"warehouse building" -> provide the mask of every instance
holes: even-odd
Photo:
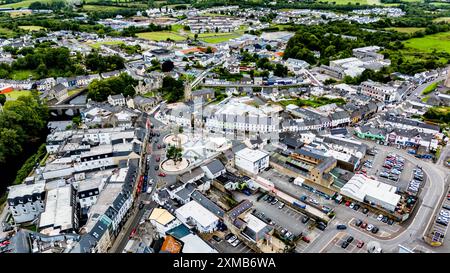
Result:
[[[341,194],[357,201],[362,202],[370,203],[372,206],[382,208],[388,211],[393,212],[395,211],[397,205],[402,197],[397,193],[397,187],[392,186],[369,178],[364,175],[360,174],[355,174],[341,189]]]

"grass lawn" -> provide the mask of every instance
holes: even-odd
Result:
[[[37,75],[31,70],[17,70],[19,71],[14,71],[12,75],[12,79],[15,80],[25,80],[29,78],[30,76],[34,78]]]
[[[27,90],[23,90],[19,91],[16,90],[5,94],[7,100],[16,100],[18,97],[23,96],[29,96],[31,95],[31,91]]]
[[[212,43],[212,44],[225,42],[230,40],[231,39],[240,37],[242,35],[236,34],[230,34],[226,35],[216,35],[208,36],[200,38],[199,39],[207,43]]]
[[[386,28],[386,30],[391,30],[403,33],[413,33],[418,31],[425,30],[425,28],[409,27],[393,27],[389,28]]]
[[[95,49],[99,49],[101,45],[117,45],[125,43],[122,41],[102,41],[104,42],[99,42],[91,44],[88,45]]]
[[[15,32],[7,28],[0,27],[0,34],[1,36],[5,36],[9,38],[13,37],[15,34]]]
[[[44,27],[38,26],[20,26],[18,27],[25,30],[34,31],[38,31],[42,29],[46,29]]]
[[[439,83],[440,82],[435,82],[429,85],[422,91],[422,95],[426,95],[434,91],[437,87]]]
[[[175,24],[171,26],[172,31],[177,32],[178,32],[183,29],[184,26],[180,24]]]
[[[450,23],[450,17],[441,17],[434,19],[433,22],[443,22]]]
[[[175,41],[179,41],[187,39],[186,38],[182,36],[171,32],[164,31],[161,31],[157,32],[149,32],[137,33],[136,35],[140,38],[151,40],[159,41],[166,40],[169,38]]]
[[[109,6],[95,5],[83,5],[83,10],[88,11],[106,11],[104,12],[115,11],[125,9],[128,7]]]
[[[320,0],[320,2],[333,3],[335,3],[337,5],[347,5],[349,3],[354,4],[358,3],[362,4],[366,4],[369,3],[367,2],[372,0],[370,0]]]
[[[0,8],[28,8],[31,3],[36,2],[36,0],[25,0],[20,2],[8,4],[2,5],[0,5]],[[50,0],[39,0],[39,2],[47,3],[52,1]]]
[[[442,32],[444,33],[439,33],[431,35],[427,35],[421,38],[413,38],[405,41],[405,45],[408,47],[420,50],[426,52],[432,52],[434,49],[438,51],[444,51],[450,54],[450,32]]]
[[[74,94],[78,93],[85,89],[86,88],[75,88],[77,89],[73,89],[68,91],[68,95],[71,96]]]

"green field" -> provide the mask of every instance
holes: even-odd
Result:
[[[225,42],[230,40],[231,39],[236,38],[242,36],[239,34],[232,33],[232,34],[227,33],[226,35],[212,35],[200,37],[199,35],[199,39],[207,43],[212,43],[212,44]],[[223,33],[216,33],[219,34],[225,34]]]
[[[405,41],[405,46],[412,48],[417,49],[424,52],[431,52],[434,50],[440,51],[444,51],[450,54],[450,32],[439,33],[425,36],[421,38],[413,38]]]
[[[38,26],[20,26],[18,27],[25,30],[34,31],[38,31],[42,29],[46,29],[44,27]]]
[[[347,5],[349,3],[354,4],[358,3],[362,5],[364,4],[368,4],[368,1],[371,1],[369,0],[320,0],[320,2],[333,3],[335,3],[337,5]]]
[[[437,18],[432,21],[434,22],[443,22],[450,23],[450,17],[439,17],[441,18]]]
[[[30,70],[17,70],[19,71],[14,71],[12,75],[12,79],[15,80],[25,80],[29,78],[30,76],[34,78],[36,75],[34,71]]]
[[[435,91],[437,87],[439,83],[440,82],[435,82],[433,83],[428,86],[422,91],[422,95],[426,95],[434,91],[434,89]]]
[[[19,2],[15,3],[0,5],[0,8],[15,8],[13,9],[20,8],[28,8],[31,3],[36,2],[36,0],[26,0]],[[39,2],[42,2],[47,3],[53,1],[51,0],[39,0]]]
[[[0,35],[5,36],[9,38],[13,37],[15,34],[15,32],[11,30],[6,28],[0,27]]]
[[[16,90],[9,93],[6,93],[5,95],[8,101],[9,100],[16,100],[18,97],[23,96],[27,96],[31,95],[31,91],[27,90],[18,91]]]
[[[384,30],[392,30],[403,33],[413,33],[419,31],[425,30],[425,28],[409,27],[390,27],[392,28],[387,28]]]
[[[109,6],[95,5],[83,5],[83,9],[86,11],[103,11],[107,12],[120,10],[122,9],[126,9],[126,7]]]
[[[137,36],[144,39],[151,40],[159,41],[166,40],[169,38],[175,41],[179,41],[187,39],[186,38],[182,36],[171,32],[164,31],[161,31],[157,32],[149,32],[137,33]]]
[[[99,42],[91,44],[88,45],[95,49],[99,49],[101,45],[117,45],[125,43],[122,41],[106,41],[102,42]]]

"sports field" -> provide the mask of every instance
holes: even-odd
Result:
[[[122,41],[102,41],[104,42],[99,42],[90,44],[88,45],[95,49],[99,49],[101,45],[117,45],[125,43]]]
[[[25,30],[34,31],[38,31],[42,29],[46,29],[44,27],[38,26],[20,26],[18,27]]]
[[[171,32],[165,31],[160,31],[156,32],[149,32],[137,33],[136,35],[140,38],[151,40],[159,41],[166,40],[169,38],[175,41],[179,41],[187,39],[186,38],[182,36]]]

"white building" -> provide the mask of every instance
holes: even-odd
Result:
[[[27,183],[8,187],[9,191],[7,201],[8,201],[9,209],[14,219],[16,224],[23,223],[35,220],[44,209],[44,202],[46,193],[45,190],[45,181],[40,181],[35,184],[25,184]]]
[[[78,217],[76,212],[77,208],[76,196],[76,192],[71,185],[65,185],[65,186],[56,188],[48,191],[45,203],[45,211],[41,213],[39,221],[39,228],[40,232],[49,235],[56,235],[60,233],[70,233],[76,231],[78,228]]]
[[[178,219],[185,224],[189,226],[195,226],[199,232],[205,233],[209,233],[215,231],[218,223],[220,219],[212,213],[197,202],[193,200],[174,211]]]
[[[342,187],[340,193],[343,195],[353,199],[360,202],[366,202],[370,203],[373,207],[380,207],[389,211],[394,212],[398,203],[400,200],[401,196],[396,193],[397,187],[392,186],[369,178],[364,175],[360,174],[356,174]]]
[[[258,174],[262,170],[269,166],[269,154],[263,151],[259,150],[253,150],[248,148],[244,148],[236,153],[235,158],[235,166],[243,170],[252,174]]]
[[[158,208],[154,208],[151,213],[149,217],[150,223],[155,227],[157,232],[162,236],[164,236],[168,230],[180,225],[182,223],[178,220],[168,211],[166,209]]]
[[[384,102],[385,101],[390,102],[394,101],[398,99],[397,90],[395,87],[390,86],[375,82],[369,80],[361,83],[361,93],[368,96]]]
[[[125,97],[121,94],[117,95],[112,95],[108,96],[108,103],[114,106],[122,106],[126,105],[126,101]]]

